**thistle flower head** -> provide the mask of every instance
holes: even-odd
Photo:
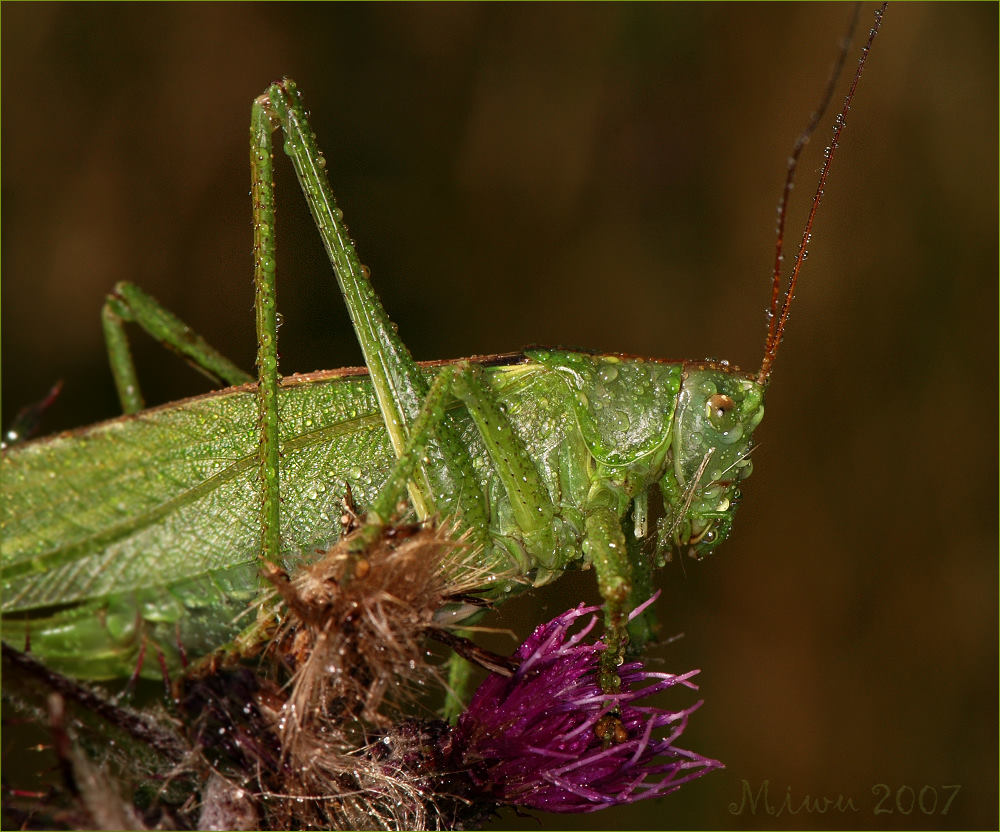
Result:
[[[618,694],[603,693],[598,682],[599,662],[604,643],[583,641],[595,625],[597,607],[580,605],[538,627],[515,653],[521,664],[511,679],[492,674],[477,690],[454,730],[453,749],[479,787],[504,803],[558,812],[587,812],[671,793],[686,782],[722,766],[719,762],[675,746],[691,714],[701,702],[683,710],[671,711],[638,702],[675,684],[696,689],[691,679],[698,671],[677,675],[646,670],[640,662],[627,663],[618,668],[622,684]],[[589,615],[582,629],[570,636],[570,627]]]

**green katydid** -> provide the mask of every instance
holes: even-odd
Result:
[[[88,679],[128,675],[148,641],[173,661],[179,652],[203,654],[226,642],[245,624],[237,616],[260,592],[260,557],[292,563],[336,539],[345,490],[377,521],[384,521],[404,487],[419,518],[458,516],[493,582],[495,598],[524,585],[549,583],[572,565],[593,566],[606,607],[609,638],[607,685],[629,638],[639,646],[650,636],[642,619],[625,629],[626,614],[652,593],[652,570],[676,552],[702,557],[728,537],[741,481],[749,475],[753,432],[763,416],[763,399],[833,152],[828,154],[791,278],[782,294],[780,272],[781,231],[764,357],[759,371],[747,375],[722,362],[677,362],[552,350],[417,365],[399,339],[350,241],[294,83],[275,83],[254,104],[251,129],[260,378],[256,383],[133,285],[119,285],[105,306],[103,325],[125,417],[8,449],[2,459],[4,498],[0,513],[4,639],[30,639],[32,651],[56,668]],[[278,127],[324,241],[365,357],[367,370],[338,370],[277,378],[271,135]],[[133,320],[231,388],[145,411],[122,330]],[[863,65],[864,56],[834,132],[834,149]]]

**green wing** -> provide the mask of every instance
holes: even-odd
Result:
[[[0,517],[4,612],[78,601],[208,575],[255,561],[259,546],[259,490],[257,480],[257,404],[252,390],[236,388],[158,408],[12,449],[2,457],[3,502]],[[378,473],[386,469],[392,458],[366,377],[296,382],[283,389],[280,401],[285,456],[282,465],[283,537],[290,557],[336,537],[345,482],[364,500],[378,487]]]

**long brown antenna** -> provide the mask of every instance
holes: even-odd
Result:
[[[788,206],[800,155],[818,126],[828,107],[843,69],[860,15],[861,2],[854,4],[852,16],[846,32],[841,40],[838,55],[829,75],[823,95],[818,105],[811,114],[809,122],[799,136],[788,159],[786,177],[778,206],[777,217],[775,256],[771,299],[768,310],[768,334],[766,344],[773,339],[777,323],[776,315],[781,291],[781,275],[783,259],[783,246]]]
[[[810,118],[809,122],[798,138],[789,159],[785,183],[779,203],[775,260],[771,299],[768,310],[768,331],[762,363],[757,378],[758,383],[766,385],[783,336],[800,270],[805,259],[815,217],[822,198],[830,167],[868,55],[888,4],[884,2],[875,13],[875,20],[859,59],[857,69],[841,110],[835,121],[832,139],[824,154],[825,160],[799,246],[795,262],[779,310],[777,301],[781,295],[781,280],[782,254],[788,202],[793,185],[799,156],[815,130],[832,97],[838,79],[845,62],[850,43],[858,18],[860,3],[856,7],[820,103]]]

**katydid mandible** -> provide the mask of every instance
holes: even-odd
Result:
[[[151,644],[174,666],[184,653],[202,656],[230,640],[248,622],[239,615],[261,592],[260,558],[292,567],[337,539],[342,504],[348,489],[373,528],[386,522],[405,493],[418,519],[456,518],[481,562],[484,588],[495,601],[524,586],[547,584],[571,566],[593,567],[605,605],[609,647],[603,682],[609,691],[627,645],[637,649],[652,637],[647,619],[627,623],[628,612],[652,595],[652,573],[675,553],[701,558],[728,537],[742,482],[751,474],[752,434],[763,417],[763,400],[832,158],[881,16],[879,10],[835,128],[794,265],[784,290],[780,272],[785,209],[799,152],[814,129],[834,85],[795,147],[782,197],[768,331],[761,367],[749,374],[723,362],[662,360],[546,349],[433,363],[415,363],[384,309],[351,242],[296,86],[291,80],[273,84],[252,104],[251,147],[258,365],[256,382],[134,285],[120,283],[106,301],[103,320],[111,365],[125,414],[122,418],[7,448],[2,457],[4,499],[0,511],[3,638],[23,642],[54,668],[84,678],[109,678],[133,673],[138,656]],[[278,377],[272,153],[272,134],[279,129],[327,251],[364,355],[366,367]],[[144,408],[124,333],[125,322],[135,322],[229,388],[151,409]]]

